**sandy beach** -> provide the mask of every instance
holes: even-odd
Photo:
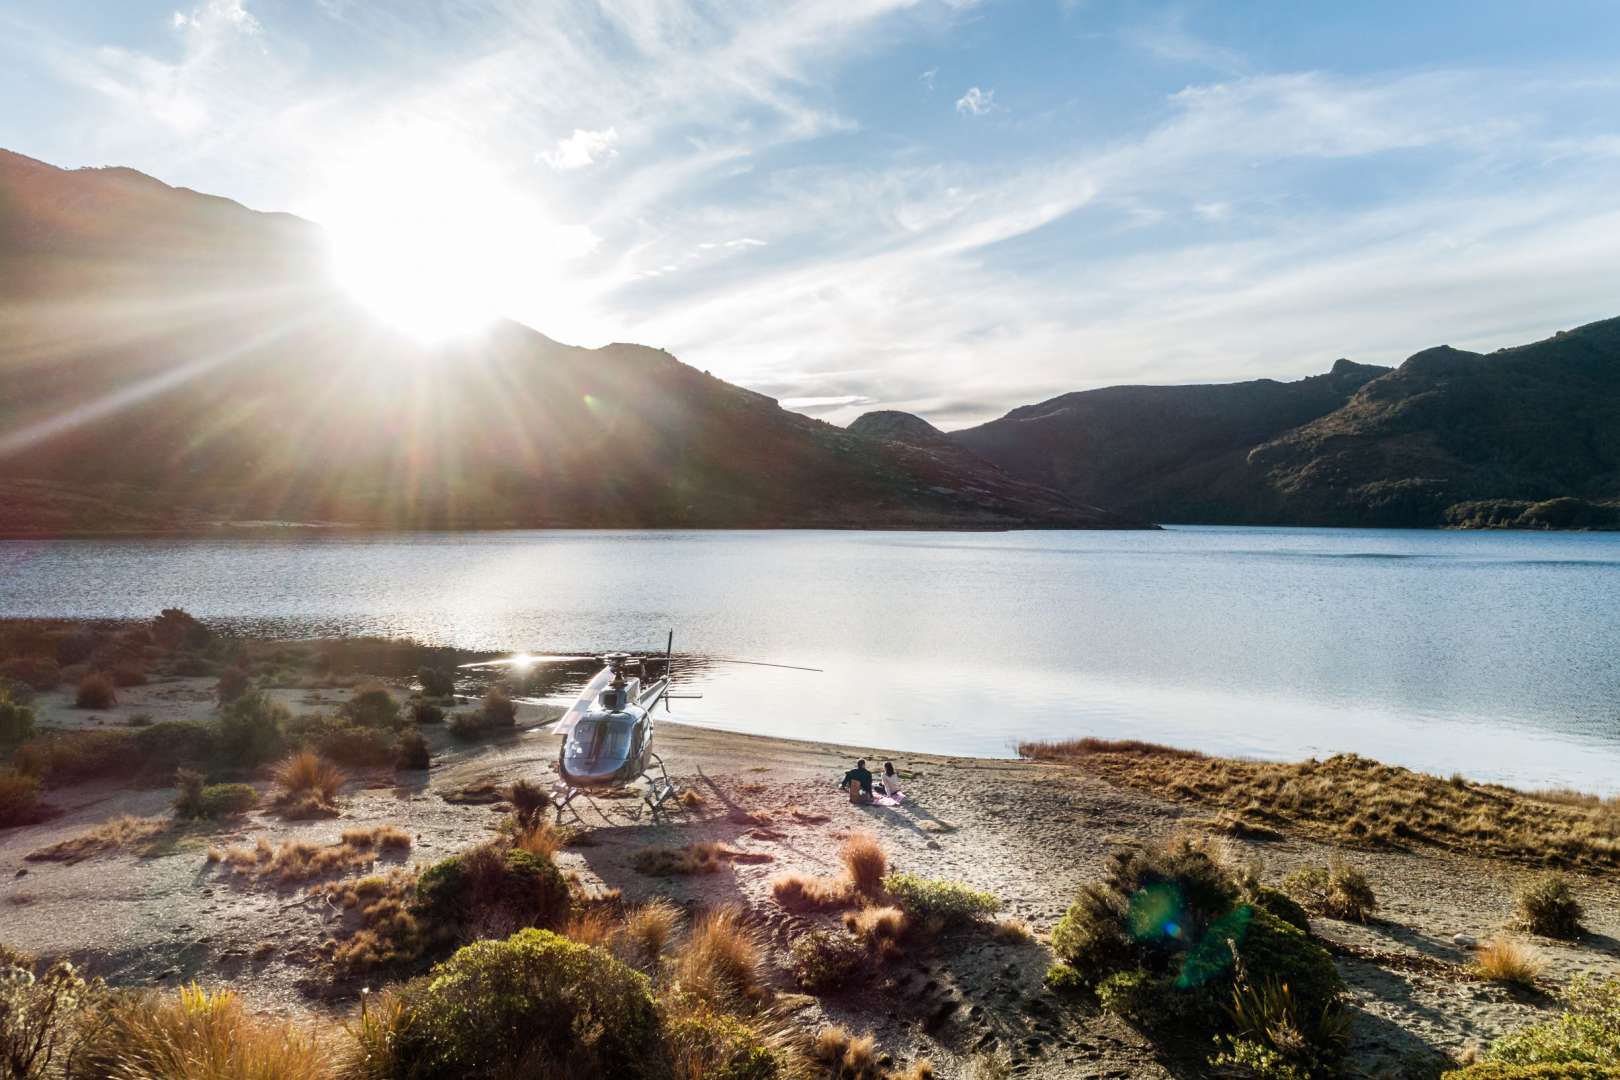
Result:
[[[1022,920],[1036,933],[1032,941],[964,929],[907,947],[904,957],[835,994],[798,995],[784,969],[771,975],[796,1023],[811,1031],[830,1021],[873,1034],[898,1061],[927,1056],[943,1076],[957,1076],[969,1055],[990,1050],[1004,1057],[1017,1075],[1140,1077],[1172,1076],[1177,1067],[1120,1019],[1043,989],[1051,955],[1044,939],[1082,885],[1100,877],[1109,854],[1124,845],[1214,829],[1209,809],[1112,784],[1078,767],[1018,761],[945,757],[748,736],[663,722],[656,743],[678,785],[696,798],[656,820],[633,798],[580,799],[574,840],[557,858],[589,891],[621,890],[626,902],[665,896],[688,910],[739,905],[783,957],[794,939],[836,915],[790,915],[773,899],[769,882],[781,873],[834,874],[841,844],[854,831],[874,834],[897,870],[962,882],[1000,897],[1003,918]],[[343,930],[342,913],[303,888],[250,881],[208,861],[208,850],[259,839],[334,841],[344,829],[396,825],[412,837],[408,854],[383,854],[377,865],[429,864],[488,837],[510,809],[497,790],[521,778],[546,784],[555,778],[556,738],[547,729],[553,710],[524,704],[515,733],[486,741],[459,744],[434,731],[435,762],[428,773],[352,770],[338,818],[293,823],[256,811],[227,827],[181,831],[158,844],[65,862],[27,857],[121,815],[164,816],[175,791],[102,782],[51,791],[58,815],[43,824],[0,830],[0,940],[45,956],[64,955],[115,984],[172,986],[191,979],[233,986],[257,1008],[290,1015],[348,1010],[359,986],[331,978],[321,944]],[[1284,831],[1264,840],[1222,836],[1233,863],[1259,862],[1272,885],[1296,868],[1341,859],[1365,871],[1378,894],[1378,919],[1363,925],[1316,917],[1312,928],[1331,945],[1352,997],[1351,1075],[1425,1076],[1554,1006],[1550,991],[1579,973],[1620,974],[1620,897],[1611,881],[1578,877],[1588,933],[1578,942],[1534,941],[1546,960],[1542,993],[1511,990],[1467,975],[1470,952],[1457,938],[1488,939],[1510,920],[1513,890],[1531,869],[1419,847],[1408,850],[1347,849]],[[47,719],[117,725],[121,714],[162,709],[179,715],[208,709],[206,680],[177,680],[137,689],[97,721],[43,701]],[[852,804],[834,785],[857,756],[896,762],[910,797],[898,808]],[[717,873],[651,877],[634,866],[637,852],[716,840],[734,854]],[[277,690],[292,702],[321,692]]]

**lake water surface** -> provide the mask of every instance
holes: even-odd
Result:
[[[1620,792],[1620,534],[1526,534],[1190,527],[1139,533],[580,532],[546,531],[273,539],[99,540],[0,543],[0,616],[142,617],[178,605],[201,617],[286,635],[374,633],[473,648],[572,651],[659,649],[673,627],[678,651],[821,666],[824,675],[721,665],[694,674],[686,688],[705,696],[678,704],[675,718],[716,727],[918,751],[1007,755],[1020,738],[1089,735],[1144,738],[1216,752],[1289,759],[1349,750],[1442,774]]]

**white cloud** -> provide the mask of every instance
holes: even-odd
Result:
[[[619,138],[616,128],[610,127],[600,132],[575,128],[571,136],[558,140],[554,150],[541,153],[542,159],[557,170],[572,170],[586,167],[616,157]]]
[[[919,81],[921,81],[928,92],[932,93],[936,89],[937,77],[939,69],[937,66],[924,71],[919,77]]]
[[[955,108],[960,114],[977,116],[985,114],[994,108],[993,98],[994,91],[983,91],[977,86],[972,86],[956,101]]]

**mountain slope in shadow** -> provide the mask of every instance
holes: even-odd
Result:
[[[176,188],[126,169],[61,170],[16,154],[0,154],[0,531],[9,535],[190,529],[212,522],[323,522],[377,528],[619,527],[1142,528],[1143,524],[1003,471],[952,444],[929,447],[851,432],[781,409],[775,401],[695,370],[660,350],[622,343],[590,350],[563,345],[516,323],[500,322],[477,336],[431,347],[398,334],[360,307],[333,281],[324,233],[310,223]]]

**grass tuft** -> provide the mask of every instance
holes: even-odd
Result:
[[[852,834],[846,839],[841,852],[847,875],[856,890],[867,896],[876,896],[880,891],[888,869],[887,856],[876,838],[868,833],[858,832]]]
[[[1546,964],[1538,950],[1505,935],[1500,935],[1478,948],[1472,970],[1481,977],[1490,981],[1531,989],[1536,988],[1536,979]]]
[[[758,935],[738,909],[728,907],[711,911],[696,920],[688,937],[678,952],[675,961],[675,978],[682,989],[712,1003],[738,1003],[758,1000],[761,994],[764,964],[761,944]]]

